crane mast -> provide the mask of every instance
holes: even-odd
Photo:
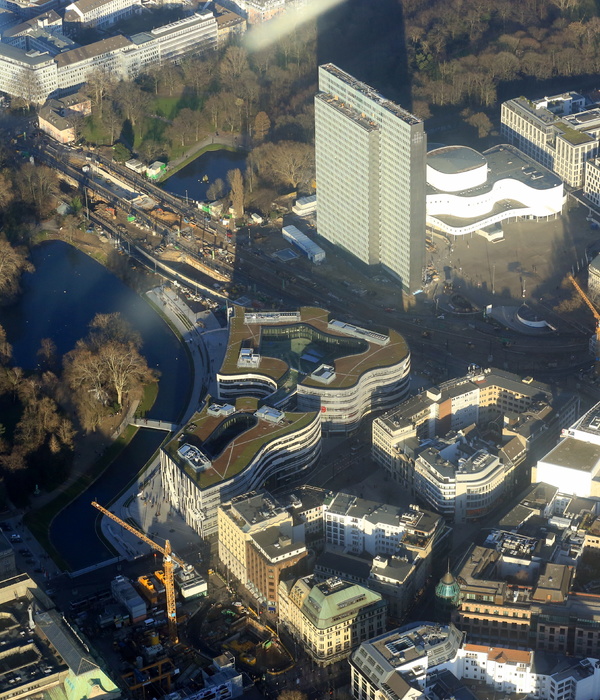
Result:
[[[568,277],[582,299],[591,311],[596,321],[596,329],[594,337],[594,343],[593,354],[596,362],[595,369],[597,375],[600,375],[600,313],[596,308],[587,295],[576,280],[573,275],[569,274]]]
[[[160,552],[163,556],[163,565],[165,577],[165,587],[167,610],[167,617],[169,636],[172,643],[178,643],[175,588],[174,581],[174,562],[183,567],[186,565],[180,558],[173,554],[169,540],[166,540],[164,547],[156,543],[139,530],[126,522],[93,500],[91,505],[125,529],[143,541],[156,551]]]

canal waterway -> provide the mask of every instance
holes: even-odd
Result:
[[[55,342],[60,356],[72,349],[77,341],[86,335],[88,324],[97,313],[120,312],[141,335],[143,342],[142,351],[150,367],[160,374],[157,400],[148,414],[149,418],[176,420],[187,397],[192,378],[188,357],[180,342],[153,308],[105,268],[90,257],[61,241],[49,241],[35,247],[30,256],[36,272],[23,276],[23,292],[16,304],[0,311],[0,320],[12,345],[15,364],[30,370],[37,366],[37,352],[42,338],[49,337]],[[50,533],[53,544],[73,569],[79,569],[112,556],[95,534],[96,511],[88,504],[95,498],[105,504],[128,483],[155,451],[166,434],[159,431],[139,430],[129,445],[98,480],[72,504],[58,515],[53,522]]]
[[[162,183],[162,188],[167,192],[198,201],[203,201],[207,199],[206,193],[211,183],[220,178],[228,188],[226,173],[237,168],[244,172],[246,165],[246,153],[241,151],[232,151],[222,149],[215,151],[208,151],[189,163],[180,170],[172,175]],[[201,182],[206,174],[209,182]]]

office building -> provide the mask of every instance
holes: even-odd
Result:
[[[586,162],[599,154],[600,120],[600,110],[596,108],[585,110],[585,97],[572,92],[536,100],[520,97],[503,102],[501,109],[501,135],[526,154],[556,174],[567,184],[574,188],[582,188],[585,178]]]
[[[208,404],[161,449],[160,457],[163,482],[169,502],[203,538],[217,533],[217,511],[221,503],[266,484],[268,488],[284,487],[298,481],[314,466],[321,453],[321,413],[284,412],[264,406],[259,408],[256,398],[243,397],[237,400],[235,405]]]
[[[409,399],[373,422],[373,458],[388,471],[392,478],[407,487],[416,490],[436,509],[441,508],[447,516],[461,520],[477,519],[491,508],[503,492],[502,479],[515,479],[513,470],[526,460],[530,461],[554,445],[560,431],[574,420],[579,409],[578,396],[553,390],[549,385],[497,369],[484,369],[473,366],[466,376],[441,383]],[[458,449],[470,454],[471,468],[462,470],[456,455]],[[480,439],[500,445],[497,449],[482,443]],[[417,478],[416,462],[421,454],[420,467]],[[478,425],[479,437],[472,429]],[[442,462],[438,463],[436,456],[441,456]]]
[[[33,35],[24,37],[29,43],[25,49],[0,41],[0,91],[15,97],[21,97],[32,103],[44,103],[48,98],[67,95],[75,91],[85,83],[92,72],[98,70],[110,72],[118,79],[128,79],[134,77],[151,65],[178,59],[187,54],[206,52],[217,48],[217,21],[210,11],[199,11],[183,19],[155,29],[128,37],[119,34],[79,47],[73,47],[67,40],[45,31],[44,36]],[[16,36],[10,40],[16,43],[23,37]],[[36,48],[28,47],[34,39]],[[56,44],[62,41],[64,45]]]
[[[373,88],[359,81],[331,63],[319,67],[319,91],[315,98],[315,150],[318,199],[318,231],[325,239],[347,251],[367,265],[380,265],[400,281],[404,292],[414,292],[422,287],[425,247],[426,135],[422,121],[381,95]]]
[[[222,365],[217,375],[218,395],[221,400],[230,401],[239,396],[255,396],[278,408],[294,405],[300,412],[320,412],[323,431],[330,434],[345,434],[356,430],[364,416],[373,411],[389,408],[407,396],[410,370],[410,351],[403,337],[391,329],[387,335],[332,319],[326,310],[305,306],[297,311],[275,312],[252,312],[236,306],[230,315],[228,348]]]
[[[557,487],[563,493],[584,497],[600,497],[600,403],[598,403],[566,430],[562,432],[560,442],[538,461],[532,473],[532,482],[543,482]]]
[[[228,572],[244,585],[259,605],[274,613],[278,607],[278,587],[282,572],[296,564],[307,555],[304,533],[304,525],[278,504],[272,496],[266,492],[260,493],[250,492],[219,506],[218,513],[219,559]]]
[[[320,666],[327,666],[347,658],[361,642],[381,633],[385,629],[386,615],[386,605],[379,594],[364,587],[334,578],[318,584],[311,575],[297,580],[281,581],[280,586],[280,622],[284,624],[290,633],[304,648],[313,661]]]

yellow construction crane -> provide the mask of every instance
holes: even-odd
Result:
[[[600,374],[600,359],[599,355],[600,347],[600,313],[594,305],[573,276],[569,272],[568,277],[575,288],[594,316],[596,323],[596,329],[594,337],[593,353],[596,363],[595,369],[597,374]]]
[[[170,542],[166,539],[164,547],[156,543],[140,531],[106,509],[96,502],[94,500],[91,505],[124,528],[146,543],[155,550],[162,553],[165,579],[165,585],[167,612],[167,616],[169,635],[172,643],[178,643],[175,588],[174,581],[174,562],[185,568],[185,563],[178,557],[172,553]]]

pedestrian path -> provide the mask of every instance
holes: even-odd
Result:
[[[209,312],[194,313],[172,290],[158,287],[146,293],[148,298],[168,319],[187,344],[194,366],[194,381],[188,404],[179,425],[167,421],[138,418],[133,422],[141,427],[169,430],[175,430],[189,422],[198,409],[202,407],[206,393],[214,389],[214,374],[221,365],[226,350],[228,330],[220,327],[213,314]],[[196,548],[200,542],[199,537],[174,510],[166,498],[160,467],[160,458],[157,457],[131,487],[111,505],[111,511],[124,520],[134,524],[160,545],[168,538],[178,555]],[[147,554],[151,549],[148,545],[104,516],[101,520],[102,533],[122,556],[131,559]]]
[[[158,420],[142,418],[134,418],[130,420],[130,424],[140,427],[164,431],[167,432],[171,432],[177,429],[180,426],[176,423],[159,419]]]

